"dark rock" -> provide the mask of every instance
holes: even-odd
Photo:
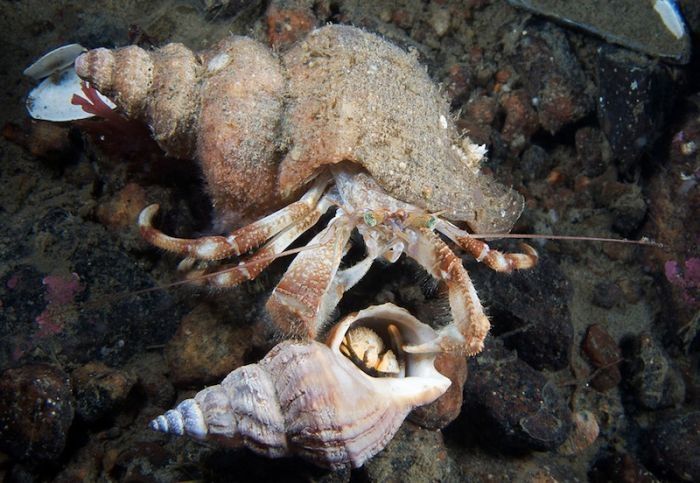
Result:
[[[644,332],[635,340],[630,368],[629,385],[636,398],[637,402],[644,408],[655,410],[681,404],[685,398],[685,384],[679,372],[674,366],[666,353],[650,334]]]
[[[578,161],[582,164],[585,175],[591,177],[599,176],[604,173],[608,165],[609,160],[605,155],[608,150],[604,136],[600,130],[590,127],[584,127],[577,130],[575,134],[575,144]]]
[[[169,370],[166,362],[163,356],[159,353],[152,352],[148,353],[140,354],[134,358],[125,366],[125,370],[136,375],[137,379],[135,384],[138,391],[145,395],[149,403],[159,408],[170,408],[175,399],[176,390],[167,376]]]
[[[522,153],[520,167],[523,173],[523,177],[527,180],[533,180],[544,179],[553,167],[553,164],[549,155],[545,149],[536,144],[532,144]]]
[[[632,483],[653,483],[658,481],[651,472],[644,467],[634,456],[628,453],[621,453],[616,451],[612,451],[608,453],[605,453],[596,460],[589,474],[589,477],[592,483],[605,483],[609,482]]]
[[[595,389],[601,392],[606,391],[618,385],[622,378],[619,365],[622,360],[622,354],[616,342],[602,326],[598,324],[592,324],[588,329],[583,344],[583,350],[596,369],[596,373],[590,382]]]
[[[135,377],[127,372],[111,368],[100,362],[91,362],[73,371],[71,375],[73,389],[76,400],[76,414],[86,422],[91,423],[103,418],[108,417],[125,401],[135,382]]]
[[[449,455],[440,431],[433,431],[420,428],[408,422],[403,424],[395,436],[384,449],[363,465],[360,471],[366,481],[462,481],[461,473],[454,461]]]
[[[535,104],[538,114],[540,124],[553,135],[564,126],[584,117],[593,110],[593,101],[586,89],[586,77],[570,46],[565,34],[560,28],[542,21],[531,21],[524,27],[514,54],[511,59],[527,90],[531,97],[536,99]]]
[[[67,434],[74,417],[73,399],[68,376],[61,370],[47,364],[34,364],[6,370],[0,378],[0,449],[16,459],[34,466],[38,463],[55,461],[62,453],[66,444]]]
[[[615,181],[604,181],[592,185],[591,191],[596,205],[610,210],[613,217],[612,228],[617,232],[624,236],[629,236],[638,229],[645,218],[647,210],[647,206],[640,186],[634,183],[623,183]]]
[[[160,478],[158,473],[167,468],[167,463],[172,459],[173,455],[170,451],[161,444],[157,442],[138,441],[122,449],[118,452],[115,451],[105,463],[107,474],[112,478],[119,481],[127,481],[150,482],[167,481]]]
[[[453,106],[457,106],[463,104],[468,98],[473,88],[473,73],[469,66],[464,64],[454,64],[448,70],[448,76],[445,87],[447,94]]]
[[[573,342],[573,331],[568,308],[572,295],[572,289],[568,281],[556,263],[550,258],[542,257],[534,268],[515,272],[509,275],[504,275],[480,266],[469,271],[475,286],[488,310],[493,327],[494,334],[504,334],[503,338],[508,347],[516,349],[520,358],[536,369],[560,370],[568,365],[569,352]]]
[[[632,167],[640,156],[651,147],[663,130],[664,122],[673,104],[674,90],[673,82],[666,68],[642,55],[628,50],[607,45],[600,49],[597,60],[598,78],[598,114],[600,125],[611,147],[614,157],[620,161],[623,172]]]
[[[439,353],[434,361],[436,369],[451,380],[451,384],[446,393],[430,404],[416,408],[409,416],[410,420],[428,429],[440,429],[446,426],[459,416],[462,407],[463,397],[463,387],[468,374],[467,361],[463,355],[447,353]]]
[[[619,305],[624,299],[624,294],[621,288],[615,282],[601,282],[595,285],[594,290],[593,297],[591,302],[595,305],[602,308],[609,309]]]
[[[465,397],[463,415],[479,436],[500,450],[506,449],[518,452],[530,450],[544,451],[556,449],[565,441],[571,429],[571,413],[564,398],[555,385],[548,381],[544,375],[499,346],[499,342],[491,338],[483,352],[469,360],[470,377],[465,385]]]
[[[650,432],[648,442],[650,463],[666,477],[683,481],[700,481],[700,460],[698,456],[700,448],[700,412],[693,412],[688,414],[675,416],[670,418],[666,416],[660,418],[657,424]]]

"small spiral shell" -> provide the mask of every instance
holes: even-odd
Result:
[[[158,431],[216,441],[231,447],[245,446],[259,454],[271,457],[297,455],[320,466],[336,469],[349,466],[358,467],[385,447],[413,408],[433,401],[447,390],[451,382],[436,371],[433,365],[434,356],[407,354],[405,377],[391,378],[373,377],[363,372],[339,351],[340,343],[352,325],[364,325],[380,332],[390,324],[396,325],[407,343],[415,343],[435,337],[434,331],[414,318],[406,311],[390,304],[369,308],[345,319],[334,327],[327,344],[311,341],[286,341],[279,344],[258,363],[242,367],[229,374],[220,384],[207,388],[151,422],[151,428]]]

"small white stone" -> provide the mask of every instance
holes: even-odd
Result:
[[[227,53],[220,53],[212,58],[208,63],[207,68],[209,72],[215,72],[225,67],[229,62],[230,58]]]

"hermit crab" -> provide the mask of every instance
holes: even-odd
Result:
[[[334,326],[325,344],[311,340],[287,340],[277,345],[258,363],[235,369],[220,384],[205,389],[152,421],[150,426],[157,431],[217,441],[224,445],[235,447],[245,446],[257,453],[270,457],[299,456],[320,466],[329,468],[358,467],[386,446],[412,408],[432,402],[444,393],[451,382],[434,368],[435,354],[407,354],[400,348],[405,344],[419,345],[436,337],[435,331],[412,316],[405,310],[390,304],[369,308],[349,316]],[[347,357],[348,345],[354,352],[369,347],[353,339],[353,334],[362,339],[366,337],[375,338],[378,344],[391,344],[396,352],[386,351],[384,359],[393,358],[393,371],[377,375],[373,368]],[[365,353],[361,357],[365,362],[369,360]]]
[[[273,260],[333,207],[336,215],[308,244],[308,249],[298,254],[268,300],[267,309],[275,323],[286,336],[315,338],[343,293],[364,276],[376,258],[394,261],[404,252],[447,286],[453,322],[440,330],[435,339],[404,348],[409,352],[459,351],[471,355],[481,350],[490,325],[466,271],[439,233],[493,269],[505,272],[534,266],[538,254],[526,245],[522,254],[501,254],[456,225],[463,222],[476,233],[506,233],[521,213],[523,197],[479,171],[485,149],[458,135],[444,97],[413,55],[377,36],[354,27],[334,25],[316,29],[287,52],[276,56],[268,47],[246,37],[229,37],[210,50],[196,54],[180,44],[170,44],[151,52],[133,46],[115,50],[96,49],[79,56],[75,63],[76,73],[110,98],[130,117],[145,119],[163,150],[176,157],[195,157],[200,161],[220,226],[239,227],[223,235],[186,239],[170,237],[153,226],[158,205],[147,206],[138,219],[142,235],[153,245],[183,256],[192,280],[226,288],[257,277]],[[364,239],[366,258],[351,267],[339,268],[354,229]],[[220,273],[204,276],[212,267],[200,263],[236,257],[233,265],[215,268]]]

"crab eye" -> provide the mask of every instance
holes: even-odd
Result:
[[[432,216],[429,216],[425,224],[425,227],[431,230],[434,228],[437,222],[437,217],[430,215]]]
[[[368,211],[364,213],[363,218],[364,222],[369,226],[372,227],[377,226],[378,222],[374,215],[371,211]]]

